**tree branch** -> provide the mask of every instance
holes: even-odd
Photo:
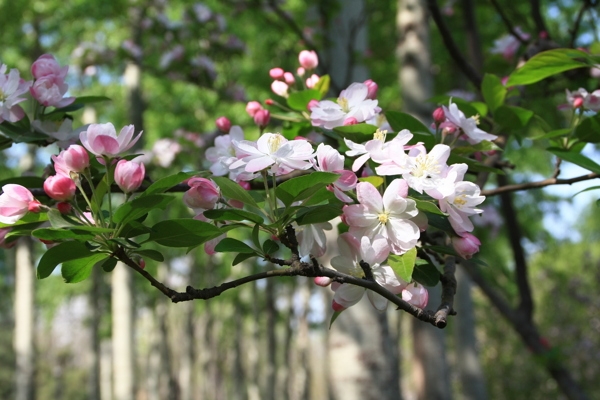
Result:
[[[569,185],[577,182],[600,178],[600,174],[595,173],[588,174],[573,178],[566,179],[550,178],[545,180],[520,184],[507,185],[499,187],[495,189],[484,190],[480,193],[487,197],[510,192],[527,190],[540,188],[548,186],[568,184]]]
[[[435,314],[435,320],[438,327],[441,325],[445,326],[447,323],[447,319],[448,315],[456,315],[456,312],[453,308],[453,303],[457,288],[457,281],[455,277],[456,265],[455,257],[450,255],[446,255],[445,258],[444,272],[440,279],[442,284],[442,294],[441,303]]]
[[[512,36],[516,38],[522,45],[527,46],[528,42],[515,30],[511,22],[507,16],[504,12],[502,7],[498,3],[496,0],[490,0],[500,17],[503,21],[508,30]]]
[[[536,25],[537,31],[537,33],[544,32],[548,33],[543,17],[541,13],[540,2],[539,0],[531,0],[530,5],[531,3],[531,11],[532,17]]]
[[[578,13],[572,29],[570,29],[571,36],[569,44],[570,49],[575,47],[575,42],[577,38],[577,33],[578,33],[581,21],[586,10],[590,7],[590,3],[589,0],[583,0],[583,4]]]
[[[441,37],[445,45],[451,56],[465,75],[477,88],[479,90],[481,86],[482,79],[478,72],[468,63],[460,51],[453,38],[449,29],[445,23],[442,16],[436,0],[427,0],[428,7],[431,15],[435,22],[440,32]]]

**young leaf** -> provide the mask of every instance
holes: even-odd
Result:
[[[239,184],[226,177],[214,177],[212,178],[215,182],[220,188],[222,195],[231,199],[238,200],[248,205],[258,208],[257,204],[247,191],[242,188]]]
[[[344,310],[340,311],[334,311],[330,320],[329,328],[330,330],[334,322]]]
[[[94,255],[85,258],[64,262],[61,268],[61,274],[66,283],[76,283],[85,280],[90,274],[94,265],[109,257],[108,254],[102,253],[95,253]]]
[[[385,115],[388,122],[395,132],[399,132],[404,129],[407,129],[413,132],[430,133],[430,130],[424,124],[414,117],[408,114],[400,112],[394,111],[388,111]]]
[[[70,239],[75,240],[88,240],[92,239],[96,236],[87,232],[78,230],[47,228],[41,228],[33,231],[31,235],[37,238],[45,240],[58,241]]]
[[[233,261],[232,266],[234,266],[250,258],[255,257],[258,255],[255,253],[240,253],[238,254],[237,254]]]
[[[149,186],[139,197],[143,197],[149,195],[162,193],[173,187],[178,184],[194,176],[198,175],[198,172],[179,172],[177,174],[165,177],[158,180]]]
[[[256,224],[253,229],[252,232],[252,239],[253,243],[256,247],[257,248],[261,248],[259,239],[260,225],[258,224]]]
[[[256,251],[252,248],[243,242],[239,240],[232,238],[224,238],[216,245],[215,250],[217,252],[227,252],[250,253],[256,253]]]
[[[547,149],[551,153],[564,160],[572,163],[596,173],[600,173],[600,167],[597,163],[585,156],[577,152],[552,147]]]
[[[385,181],[382,177],[376,176],[367,176],[369,177],[364,177],[358,178],[358,181],[363,182],[368,182],[372,184],[376,188],[382,185]]]
[[[208,210],[203,213],[205,217],[213,220],[226,221],[243,221],[248,220],[259,224],[264,222],[264,218],[260,216],[251,212],[246,211],[238,209],[214,209],[212,210]]]
[[[145,242],[155,241],[163,246],[172,247],[190,247],[202,244],[221,235],[222,231],[215,226],[209,223],[192,219],[174,219],[159,222],[152,227],[152,232],[149,237]]]
[[[506,86],[525,85],[535,83],[553,75],[572,69],[589,66],[587,63],[576,60],[576,58],[586,58],[588,54],[583,51],[571,49],[555,49],[542,52],[537,54],[530,59],[521,67],[512,73],[507,81]]]
[[[373,135],[378,128],[376,126],[364,123],[359,124],[351,125],[335,127],[333,130],[342,137],[356,143],[362,143],[367,141],[373,139]]]
[[[506,87],[502,84],[501,79],[494,75],[489,74],[485,74],[482,84],[482,93],[486,103],[492,112],[495,112],[496,109],[504,104],[504,102],[507,91]]]
[[[313,172],[313,173],[291,179],[279,185],[276,190],[276,195],[287,207],[295,201],[302,200],[317,192],[320,189],[336,181],[340,175],[338,174],[326,172]]]
[[[388,263],[390,266],[398,276],[407,282],[411,281],[412,276],[415,264],[417,251],[415,247],[402,255],[397,255],[391,254],[388,258]]]
[[[43,279],[48,277],[53,271],[58,264],[69,261],[89,257],[96,254],[91,252],[83,242],[75,241],[68,241],[59,244],[47,250],[42,256],[38,264],[37,271],[37,275],[38,279]]]
[[[121,205],[113,214],[113,222],[117,223],[126,223],[137,219],[155,209],[165,210],[167,206],[174,198],[174,196],[159,194],[155,194],[153,195],[141,196],[131,201],[129,201]]]
[[[529,122],[535,113],[526,109],[514,106],[501,106],[496,110],[495,119],[498,122],[500,126],[506,129],[519,129],[525,127]]]
[[[101,265],[102,269],[106,272],[110,272],[113,271],[116,266],[117,262],[117,259],[113,257],[108,257]]]
[[[591,117],[586,118],[576,127],[575,132],[575,137],[584,142],[591,143],[600,143],[600,114],[597,114]]]
[[[263,250],[265,254],[272,254],[279,250],[279,245],[275,241],[271,239],[267,239],[264,243],[263,246]]]
[[[144,257],[160,262],[164,261],[164,257],[163,254],[158,251],[151,249],[143,249],[141,250],[135,250],[135,253],[143,257]]]
[[[320,77],[319,81],[315,84],[314,89],[318,90],[321,94],[321,98],[326,95],[329,90],[330,84],[330,76],[328,75],[324,75]]]
[[[440,273],[435,266],[430,263],[419,263],[419,265],[416,265],[412,275],[412,278],[416,281],[422,284],[422,285],[432,287],[437,285],[440,279]]]
[[[287,100],[287,104],[291,109],[299,111],[308,111],[307,107],[308,103],[312,100],[320,100],[322,96],[320,91],[315,89],[306,90],[290,93],[290,94]]]
[[[447,216],[448,214],[442,212],[435,203],[428,201],[420,200],[412,197],[408,197],[412,199],[416,202],[416,204],[417,208],[421,211],[427,212],[429,213]]]
[[[343,213],[339,207],[335,207],[330,205],[321,205],[318,206],[303,208],[298,214],[296,221],[299,225],[304,225],[320,223],[326,222],[337,217]]]

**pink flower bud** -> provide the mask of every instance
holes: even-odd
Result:
[[[183,199],[184,203],[189,207],[192,208],[213,209],[220,197],[220,189],[213,181],[205,178],[192,178],[188,183],[191,188],[184,194]]]
[[[72,199],[74,195],[76,190],[76,186],[74,181],[70,178],[66,176],[62,175],[55,175],[47,178],[43,184],[44,190],[48,196],[55,200],[60,201],[68,201]]]
[[[584,102],[584,99],[580,97],[573,99],[573,107],[574,109],[582,107]]]
[[[139,258],[138,262],[138,266],[139,265],[141,269],[145,269],[146,263],[144,259],[143,258]]]
[[[249,182],[245,181],[241,181],[237,183],[244,189],[247,190],[251,190],[251,186]]]
[[[35,213],[37,213],[41,212],[42,206],[42,205],[39,201],[35,200],[33,201],[31,201],[28,205],[28,211]]]
[[[367,85],[368,89],[367,99],[370,99],[375,100],[377,95],[378,87],[378,86],[375,82],[370,79],[363,82],[365,83],[363,84]]]
[[[459,234],[462,236],[454,236],[451,238],[452,244],[455,250],[462,258],[467,259],[473,258],[471,256],[479,251],[479,247],[481,243],[478,238],[468,232],[464,232]]]
[[[272,79],[278,80],[283,78],[284,76],[284,70],[281,68],[274,68],[269,71],[269,74]]]
[[[37,59],[32,65],[31,70],[32,74],[35,79],[39,79],[45,76],[52,75],[58,76],[60,78],[64,79],[66,75],[68,70],[67,66],[61,68],[59,64],[56,60],[54,56],[50,54],[44,54]]]
[[[35,100],[36,100],[45,107],[49,107],[51,106],[59,108],[72,104],[76,98],[74,97],[62,98],[68,89],[68,85],[64,81],[64,80],[55,75],[46,75],[36,80],[30,88],[30,92]]]
[[[506,86],[507,83],[509,79],[509,76],[504,76],[501,80],[502,85],[505,86]]]
[[[330,285],[332,281],[332,279],[328,277],[315,277],[314,279],[314,283],[317,285],[324,287],[326,287]]]
[[[308,111],[312,111],[312,107],[313,108],[319,104],[319,101],[315,99],[311,99],[307,105],[307,107]]]
[[[222,132],[226,134],[229,133],[231,127],[231,123],[229,119],[223,116],[216,119],[216,125],[218,129]]]
[[[274,101],[271,99],[266,99],[265,102],[266,105],[270,105],[269,106],[274,104]]]
[[[344,126],[351,125],[359,124],[356,118],[354,117],[348,117],[350,118],[345,119],[343,123]]]
[[[72,206],[70,203],[66,202],[60,202],[56,204],[57,208],[58,209],[60,213],[65,215],[70,214],[72,210]]]
[[[89,156],[85,148],[79,145],[70,145],[67,149],[63,150],[58,156],[52,156],[52,160],[54,161],[54,167],[57,174],[69,177],[71,172],[82,172],[89,167]]]
[[[423,309],[427,306],[428,300],[428,292],[426,288],[420,284],[416,283],[410,284],[402,291],[402,299],[407,302],[419,308]]]
[[[306,71],[305,70],[303,67],[299,67],[297,70],[297,74],[299,77],[303,77]]]
[[[271,84],[271,88],[274,93],[280,96],[288,98],[288,92],[287,94],[288,89],[288,85],[284,82],[280,81],[275,81]]]
[[[444,111],[442,107],[438,107],[433,113],[433,118],[436,124],[438,125],[445,121],[446,118],[445,115]]]
[[[141,131],[137,136],[133,137],[135,131],[133,125],[124,126],[117,135],[114,125],[110,123],[105,124],[91,124],[88,129],[80,134],[80,140],[83,146],[90,152],[96,156],[113,158],[123,153],[128,150],[138,141],[142,133]]]
[[[255,101],[251,101],[249,103],[248,101],[246,108],[246,112],[253,118],[256,113],[256,112],[264,108],[262,106],[259,102]]]
[[[314,74],[310,76],[312,77],[307,78],[306,83],[307,88],[311,89],[319,82],[320,78],[318,75]]]
[[[265,128],[268,124],[270,120],[270,113],[268,110],[262,109],[264,110],[259,110],[254,116],[254,123],[262,129]]]
[[[347,308],[339,304],[333,300],[332,303],[332,309],[337,312],[340,312],[346,309]]]
[[[115,181],[124,193],[132,193],[140,187],[145,176],[145,165],[140,161],[138,162],[134,161],[120,160],[115,168],[114,177]]]
[[[308,70],[312,70],[318,66],[318,57],[315,51],[312,51],[304,50],[299,53],[299,62],[302,67]]]
[[[285,82],[289,85],[293,85],[295,82],[295,78],[293,74],[289,72],[285,72],[284,74],[284,78]]]

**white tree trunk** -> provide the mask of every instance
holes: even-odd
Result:
[[[133,345],[133,306],[132,302],[131,273],[128,267],[119,262],[112,273],[112,339],[113,361],[113,382],[114,400],[130,400],[134,398],[134,368]]]

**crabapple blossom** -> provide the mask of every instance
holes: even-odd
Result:
[[[572,105],[573,108],[577,108],[582,107],[589,110],[596,112],[600,111],[600,90],[596,90],[592,93],[588,93],[585,89],[581,88],[576,91],[571,92],[568,90],[566,90],[568,103]]]
[[[346,155],[352,157],[360,155],[353,163],[352,170],[357,171],[371,158],[378,163],[382,163],[401,162],[406,156],[404,152],[404,146],[412,139],[413,135],[407,129],[403,130],[396,135],[393,140],[387,143],[385,142],[387,133],[386,130],[377,129],[374,134],[374,138],[363,145],[355,143],[345,138],[343,139],[350,150],[346,151]]]
[[[231,127],[231,121],[227,118],[223,116],[216,119],[216,125],[218,129],[222,132],[226,134],[230,132],[229,131]]]
[[[142,133],[142,131],[133,139],[134,129],[134,125],[128,125],[123,127],[118,136],[112,123],[105,124],[91,124],[88,129],[80,134],[80,139],[83,146],[93,154],[99,157],[102,156],[113,158],[123,153],[131,148],[139,139]]]
[[[472,258],[473,254],[479,252],[479,247],[481,243],[478,238],[471,234],[467,232],[463,232],[458,236],[452,236],[451,241],[454,248],[457,253],[463,258],[468,260]]]
[[[243,165],[235,169],[230,169],[230,165],[237,160],[235,147],[233,145],[233,141],[242,141],[244,138],[244,134],[240,126],[231,126],[229,134],[215,137],[215,146],[208,148],[205,153],[205,157],[212,163],[210,170],[215,176],[223,176],[229,174],[229,178],[236,181],[243,180],[249,180],[254,178],[255,174],[246,172]]]
[[[352,198],[344,193],[355,188],[358,181],[356,176],[352,171],[344,170],[344,158],[337,150],[330,146],[322,143],[317,147],[316,154],[316,158],[313,162],[314,168],[317,171],[339,173],[342,175],[331,185],[327,188],[333,192],[338,199],[344,202],[353,202]]]
[[[264,110],[259,110],[255,113],[254,117],[254,121],[257,126],[261,129],[263,129],[267,126],[270,121],[270,114],[269,110],[263,109]]]
[[[313,165],[308,161],[315,157],[312,147],[308,141],[304,140],[297,140],[289,141],[279,133],[265,133],[255,142],[245,140],[233,142],[238,160],[231,164],[230,168],[234,169],[244,165],[244,171],[254,173],[269,168],[269,174],[276,175],[280,175],[288,173],[294,170],[303,170],[308,169]]]
[[[366,86],[367,84],[368,90],[367,99],[370,99],[375,100],[377,96],[378,86],[373,80],[369,79],[363,82]]]
[[[51,157],[54,162],[54,166],[56,173],[71,178],[71,172],[81,173],[90,165],[89,160],[89,156],[86,150],[81,145],[70,145],[68,149],[64,150],[57,156],[52,155]]]
[[[354,125],[358,124],[358,122],[356,118],[354,117],[348,117],[350,118],[346,118],[343,123],[343,126]]]
[[[182,147],[179,142],[170,138],[162,138],[155,141],[152,147],[152,153],[156,158],[158,165],[165,168],[169,167],[173,162],[178,154],[182,151]]]
[[[426,288],[420,284],[415,282],[408,285],[402,292],[402,299],[407,302],[419,308],[423,309],[427,306],[428,302],[428,292]]]
[[[304,68],[303,67],[299,67],[298,69],[297,67],[297,74],[299,77],[303,77],[304,76],[306,72]]]
[[[7,184],[2,187],[3,192],[0,196],[0,222],[6,224],[13,224],[23,217],[28,211],[36,212],[40,212],[40,203],[34,199],[33,194],[26,188],[20,185],[14,184]]]
[[[27,82],[20,78],[20,72],[16,69],[11,69],[9,74],[5,74],[7,69],[6,64],[0,64],[0,123],[5,121],[16,122],[22,119],[25,115],[23,108],[17,104],[27,100],[24,98],[18,97],[27,92],[32,82],[27,80]]]
[[[328,222],[320,223],[300,226],[296,228],[297,238],[299,245],[299,254],[303,256],[310,255],[316,257],[320,257],[325,253],[327,240],[324,230],[332,230],[332,225]]]
[[[315,99],[313,99],[308,102],[307,107],[308,111],[312,111],[313,108],[318,105],[319,101]]]
[[[184,193],[183,202],[189,207],[195,209],[202,209],[206,210],[214,208],[220,197],[220,190],[214,181],[204,178],[191,178],[188,182],[190,189]]]
[[[145,167],[141,160],[134,160],[129,161],[125,160],[120,160],[115,167],[114,176],[115,181],[124,193],[131,193],[138,189],[141,185],[145,177]]]
[[[71,200],[75,194],[76,188],[75,182],[69,177],[64,175],[55,175],[53,176],[49,176],[44,182],[43,187],[46,194],[53,199],[62,202]]]
[[[255,101],[251,101],[247,103],[246,110],[250,117],[254,117],[257,111],[258,111],[264,108],[262,106],[259,102]]]
[[[311,115],[312,125],[330,129],[343,125],[345,120],[351,117],[356,118],[357,122],[363,122],[381,111],[377,104],[377,100],[372,100],[367,97],[369,92],[368,86],[363,83],[353,83],[346,89],[341,92],[338,98],[337,103],[329,100],[320,101],[318,105],[312,109]]]
[[[320,78],[318,75],[314,74],[313,74],[308,78],[306,80],[306,84],[307,88],[311,89],[319,82]]]
[[[53,138],[56,139],[56,144],[60,149],[65,149],[79,140],[80,133],[86,130],[89,125],[86,125],[73,129],[72,125],[73,121],[69,118],[65,118],[61,123],[49,120],[39,121],[41,120],[33,120],[32,125],[36,130]]]
[[[395,179],[388,187],[382,197],[378,190],[370,182],[359,182],[356,188],[357,196],[360,203],[344,207],[343,214],[343,219],[350,227],[349,232],[357,237],[367,236],[371,239],[378,234],[386,238],[394,254],[402,254],[414,247],[420,236],[420,232],[418,226],[410,220],[418,214],[415,201],[407,198],[408,186],[405,180]]]
[[[438,125],[442,123],[446,120],[446,116],[445,115],[444,110],[442,107],[438,107],[433,113],[433,118],[436,125]]]
[[[270,77],[273,79],[282,79],[284,76],[284,71],[282,68],[278,68],[272,68],[269,72]]]
[[[469,218],[470,215],[481,214],[483,210],[475,208],[485,200],[485,196],[480,196],[480,188],[474,183],[467,181],[463,181],[466,172],[469,167],[465,164],[455,164],[450,166],[446,174],[446,181],[451,183],[453,187],[452,193],[439,200],[440,210],[449,214],[449,221],[456,233],[469,232],[474,229],[473,225]]]
[[[289,85],[293,85],[295,83],[295,79],[293,74],[289,72],[285,72],[284,74],[284,78],[285,82]]]
[[[368,263],[376,282],[394,294],[398,294],[403,290],[407,283],[397,277],[391,267],[382,264],[388,256],[390,249],[386,238],[381,235],[375,235],[372,239],[364,236],[359,239],[350,233],[343,233],[338,239],[339,255],[331,259],[331,264],[336,270],[358,278],[364,278],[364,271],[360,264],[361,260]],[[331,287],[335,291],[332,307],[335,311],[340,311],[358,303],[365,293],[364,288],[350,284],[341,284],[334,282]],[[367,291],[367,295],[371,303],[377,310],[382,311],[387,307],[387,299],[372,291]]]
[[[287,98],[288,96],[288,88],[289,88],[288,84],[282,81],[273,81],[271,85],[271,90],[276,94],[283,97]]]
[[[491,54],[499,54],[503,56],[506,60],[511,61],[521,44],[521,41],[511,34],[507,34],[498,39],[494,40],[494,47],[490,51]],[[515,31],[523,40],[527,40],[531,37],[529,34],[522,31],[520,27],[515,27]]]
[[[35,79],[39,79],[45,76],[54,75],[63,80],[66,76],[68,71],[68,66],[61,67],[53,55],[49,54],[42,54],[32,65],[31,70],[32,74]]]
[[[325,287],[329,286],[332,282],[332,279],[328,277],[315,277],[314,279],[314,283],[319,286]]]
[[[450,101],[449,107],[443,106],[443,110],[447,120],[439,126],[443,128],[451,126],[462,131],[467,137],[467,141],[471,144],[476,144],[485,140],[492,141],[498,138],[497,136],[488,133],[478,128],[478,117],[474,118],[475,117],[466,118],[465,114],[457,108],[459,107]]]
[[[315,51],[312,51],[304,50],[299,53],[299,62],[302,67],[307,70],[311,70],[317,67],[318,65],[318,57]]]
[[[75,101],[76,97],[69,97],[65,98],[63,97],[66,93],[68,89],[68,84],[65,83],[63,79],[55,75],[47,75],[35,80],[35,81],[30,88],[30,92],[34,98],[41,104],[46,107],[51,107],[61,108],[70,105]]]

